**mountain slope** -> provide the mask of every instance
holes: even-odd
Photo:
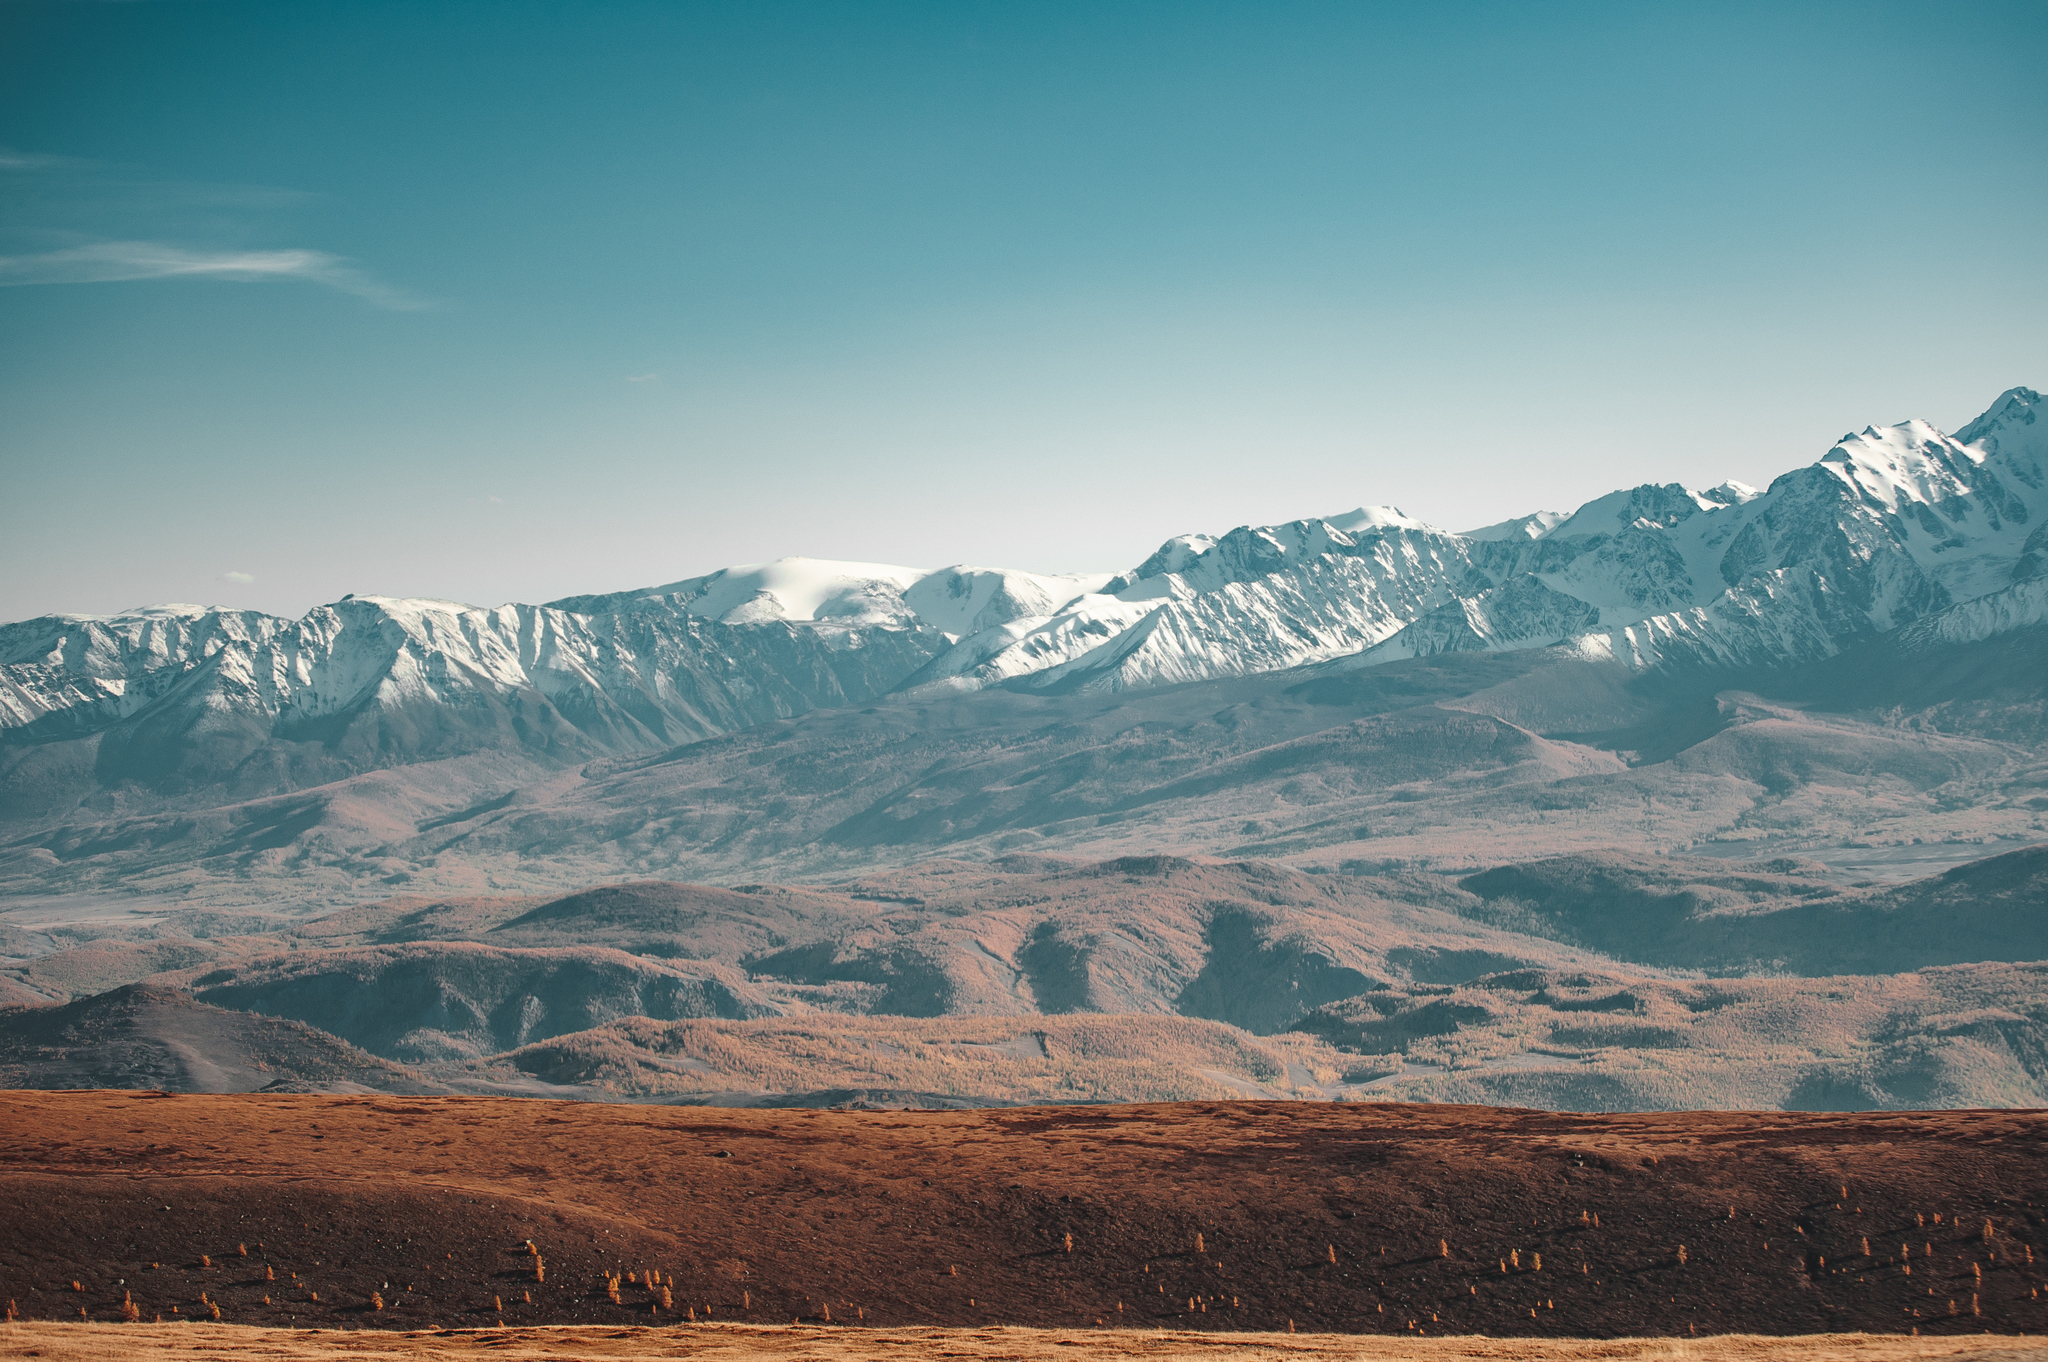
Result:
[[[2015,388],[1953,438],[1919,421],[1847,436],[1815,464],[1780,477],[1766,490],[1645,485],[1599,498],[1561,520],[1544,513],[1461,537],[1386,508],[1171,541],[1127,574],[1059,577],[968,567],[928,570],[798,559],[734,568],[652,589],[485,610],[432,601],[353,598],[293,619],[171,605],[109,617],[56,616],[0,627],[0,726],[10,815],[87,785],[137,787],[170,797],[208,788],[244,796],[307,786],[380,767],[499,750],[557,763],[669,746],[822,707],[861,703],[899,687],[1022,684],[1049,690],[1125,689],[1271,671],[1357,653],[1365,664],[1450,651],[1517,649],[1564,643],[1640,666],[1676,659],[1747,665],[1806,661],[1969,601],[1987,604],[1950,627],[1984,632],[2042,618],[2037,583],[2048,575],[2048,437],[2037,393]]]
[[[838,633],[786,624],[729,627],[683,615],[581,615],[520,605],[480,611],[447,603],[361,598],[317,609],[299,621],[178,606],[107,617],[54,616],[0,628],[0,815],[31,816],[100,786],[174,799],[200,792],[244,797],[315,785],[368,770],[475,754],[512,755],[534,771],[609,753],[653,750],[824,706],[861,702],[889,690],[944,643],[934,631],[885,627]]]
[[[1492,916],[1585,949],[1646,964],[1730,972],[1762,970],[1804,975],[1896,973],[1967,962],[2048,960],[2048,918],[2038,910],[2048,901],[2048,844],[1978,860],[1935,877],[1882,891],[1843,893],[1831,885],[1675,858],[1589,854],[1497,867],[1459,881],[1461,887],[1485,900]]]
[[[1348,877],[1315,877],[1260,863],[1216,863],[1153,856],[1094,863],[1018,856],[984,866],[942,861],[823,889],[754,884],[737,891],[660,880],[612,885],[552,897],[400,899],[319,917],[289,933],[289,951],[161,975],[210,1003],[296,1018],[394,1059],[468,1057],[512,1048],[623,1017],[736,1018],[824,1012],[908,1016],[1022,1016],[1063,1013],[1182,1014],[1272,1033],[1319,1003],[1399,979],[1458,979],[1510,966],[1601,964],[1585,952],[1467,918],[1410,887]]]
[[[327,1091],[439,1092],[447,1089],[329,1035],[293,1021],[205,1005],[174,989],[133,985],[59,1006],[0,1011],[0,1086],[15,1088],[157,1088],[184,1092]]]
[[[1367,1059],[1358,1067],[1379,1070],[1366,1092],[1376,1100],[1458,1102],[1589,1111],[1763,1107],[1797,1111],[1935,1108],[2039,1107],[2048,1097],[2048,965],[1999,963],[1937,968],[1878,977],[1677,979],[1613,972],[1509,971],[1454,988],[1398,987],[1329,1004],[1306,1016],[1297,1027]]]
[[[1479,816],[1481,797],[1569,779],[1606,782],[1602,803],[1682,801],[1699,819],[1649,819],[1662,846],[1731,835],[1800,805],[1781,797],[1787,763],[1758,753],[1712,767],[1766,792],[1625,774],[1763,715],[1734,691],[1796,699],[1809,712],[1835,704],[1816,678],[1865,696],[1867,726],[1912,700],[1926,730],[1957,723],[2020,745],[2048,737],[2029,639],[2048,629],[2048,435],[2038,394],[2016,388],[1953,437],[1917,421],[1847,436],[1817,462],[1756,490],[1649,484],[1458,536],[1388,508],[1176,539],[1114,578],[784,559],[637,591],[486,610],[438,602],[353,598],[291,619],[167,606],[103,618],[60,616],[0,627],[0,892],[94,892],[148,869],[164,892],[288,874],[305,895],[431,873],[434,889],[533,886],[537,860],[565,856],[556,884],[626,873],[725,879],[749,856],[786,856],[774,873],[792,879],[937,848],[1132,846],[1141,831],[1192,851],[1303,850],[1419,826],[1372,796],[1434,769],[1440,795]],[[1913,790],[1853,790],[1833,805],[1831,836],[1895,826]],[[1379,674],[1405,703],[1319,704],[1335,673]],[[1815,737],[1811,720],[1778,714],[1746,736]],[[1964,652],[2006,689],[1967,699]],[[1527,815],[1494,798],[1486,836]],[[1490,682],[1482,657],[1515,658]]]
[[[396,946],[294,952],[206,973],[191,981],[200,1002],[304,1022],[391,1059],[468,1059],[620,1018],[747,1017],[777,1011],[735,971],[711,965],[670,966],[604,946],[521,951],[467,943],[425,942]]]
[[[1936,667],[1888,634],[1804,669],[1701,673],[1641,672],[1552,650],[1448,654],[1356,671],[1290,672],[1135,691],[1048,695],[996,689],[823,710],[649,755],[595,762],[495,792],[456,782],[445,764],[374,773],[318,789],[211,809],[122,814],[83,810],[62,822],[0,835],[0,893],[18,896],[136,894],[300,913],[400,891],[446,896],[570,889],[609,879],[664,878],[726,884],[844,879],[937,856],[977,860],[1027,851],[1096,857],[1161,853],[1265,857],[1320,871],[1396,865],[1459,871],[1573,850],[1772,852],[1867,861],[1894,853],[1952,864],[2048,833],[2046,637],[2023,631],[1973,644]]]

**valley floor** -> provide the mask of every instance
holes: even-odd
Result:
[[[109,1362],[143,1353],[168,1360],[273,1359],[277,1362],[341,1362],[345,1359],[457,1359],[491,1357],[506,1362],[691,1358],[711,1362],[862,1362],[913,1353],[975,1362],[1037,1358],[1228,1362],[1275,1359],[1285,1362],[1457,1362],[1461,1359],[1518,1362],[1900,1362],[1950,1358],[1957,1362],[2012,1362],[2048,1358],[2048,1347],[2026,1337],[1907,1338],[1844,1334],[1779,1337],[1727,1335],[1694,1339],[1533,1340],[1474,1337],[1395,1339],[1340,1335],[1113,1330],[1049,1330],[1002,1326],[986,1329],[879,1329],[788,1326],[702,1325],[679,1329],[588,1327],[482,1329],[417,1332],[294,1330],[226,1325],[163,1326],[18,1324],[0,1327],[0,1359],[41,1358],[51,1362]]]

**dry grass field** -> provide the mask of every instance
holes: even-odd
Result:
[[[12,1092],[0,1097],[0,1291],[24,1319],[375,1329],[736,1324],[1168,1329],[1231,1337],[1296,1330],[1401,1338],[1455,1334],[1562,1339],[1861,1332],[1922,1338],[2048,1333],[2048,1116],[2038,1112],[1569,1114],[1470,1107],[1247,1102],[915,1112],[731,1110],[474,1098]]]
[[[589,1327],[519,1328],[406,1332],[271,1329],[229,1325],[139,1326],[20,1324],[0,1328],[0,1359],[40,1357],[48,1362],[113,1362],[142,1354],[168,1362],[249,1359],[270,1362],[344,1362],[348,1359],[497,1359],[501,1362],[546,1362],[691,1358],[701,1362],[870,1362],[913,1354],[981,1362],[1010,1362],[1025,1358],[1144,1359],[1148,1362],[1488,1362],[1910,1362],[2027,1362],[2048,1357],[2048,1348],[2025,1338],[1986,1335],[1949,1339],[1840,1334],[1790,1337],[1731,1335],[1691,1339],[1543,1340],[1474,1337],[1389,1339],[1327,1334],[1206,1334],[1182,1331],[1046,1330],[1007,1326],[979,1329],[700,1325],[680,1329]]]

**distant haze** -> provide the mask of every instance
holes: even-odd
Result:
[[[1387,504],[1456,530],[1650,481],[1766,483],[1856,428],[1919,416],[1952,431],[2013,385],[2048,386],[2046,11],[2040,5],[1643,7],[1073,4],[297,6],[157,3],[0,6],[0,620],[176,600],[295,613],[350,592],[523,602],[644,585],[785,555],[1076,572],[1130,568],[1168,536]]]

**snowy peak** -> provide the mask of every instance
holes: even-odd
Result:
[[[1434,526],[1405,514],[1399,508],[1388,506],[1362,506],[1352,511],[1325,518],[1324,523],[1337,530],[1353,535],[1376,529],[1397,528],[1440,533]]]
[[[1010,623],[1041,618],[1102,589],[1111,579],[1109,574],[1043,575],[1006,569],[954,566],[926,575],[902,596],[919,622],[957,636],[967,636]]]
[[[732,625],[777,621],[832,622],[848,624],[900,624],[914,613],[903,603],[903,594],[929,573],[925,570],[886,565],[793,557],[721,570],[693,582],[679,583],[671,594],[682,597],[692,614]]]
[[[1691,493],[1695,500],[1704,510],[1740,505],[1752,500],[1761,495],[1761,490],[1736,480],[1728,480],[1712,488]]]
[[[1956,439],[1965,445],[1981,445],[1990,453],[2000,452],[2006,438],[2018,436],[2038,450],[2048,438],[2048,431],[2037,421],[2043,401],[2041,394],[2024,386],[2006,390],[1984,413],[1957,432]]]
[[[1571,513],[1545,510],[1463,532],[1458,537],[1478,542],[1528,541],[1541,540],[1572,517]]]
[[[2041,421],[2042,395],[2023,387],[2006,390],[1988,410],[1951,437],[1921,419],[1846,435],[1819,463],[1874,503],[1895,510],[1905,510],[1911,502],[1935,508],[1962,498],[1975,498],[1992,515],[2027,520],[2048,479],[2048,422]]]
[[[642,591],[569,598],[549,603],[553,607],[585,614],[613,613],[640,608],[678,605],[698,617],[734,625],[774,621],[833,622],[852,624],[901,624],[914,613],[902,603],[902,594],[931,571],[895,565],[789,557],[768,562],[736,566]]]
[[[1770,665],[1828,654],[1852,637],[1894,629],[1969,600],[1988,602],[1972,619],[2011,621],[2028,614],[2008,589],[2048,575],[2048,453],[2037,393],[2016,388],[1954,438],[1919,420],[1847,435],[1816,464],[1783,475],[1765,492],[1734,482],[1702,492],[1654,483],[1596,498],[1559,524],[1513,520],[1462,537],[1490,581],[1431,612],[1362,656],[1367,662],[1446,651],[1543,646],[1574,630],[1583,651],[1647,666],[1681,657],[1720,664]]]
[[[1168,539],[1149,557],[1119,582],[1128,582],[1186,572],[1213,550],[1218,542],[1215,537],[1201,534],[1187,534]]]
[[[734,625],[776,622],[851,626],[930,627],[961,636],[1021,617],[1043,614],[1110,581],[1109,574],[1048,575],[961,565],[937,570],[884,564],[790,557],[766,563],[742,565],[647,590],[566,598],[550,606],[587,615],[680,607],[697,617]]]
[[[2042,420],[2043,399],[2040,393],[2024,388],[2009,389],[1988,411],[1957,433],[1956,442],[1982,453],[1984,465],[2017,491],[2033,500],[2048,486],[2048,420]]]
[[[1840,478],[1873,505],[1897,512],[1912,503],[1934,506],[1970,494],[1975,467],[1983,460],[1982,452],[1968,448],[1927,423],[1916,419],[1892,427],[1872,428],[1846,436],[1819,461],[1822,468]]]
[[[1667,530],[1705,510],[1719,509],[1719,503],[1706,500],[1677,483],[1649,484],[1613,492],[1587,503],[1544,537],[1561,540],[1596,535],[1611,535],[1627,529]]]
[[[1693,491],[1676,484],[1648,485],[1613,492],[1586,504],[1574,512],[1541,511],[1461,533],[1460,538],[1480,542],[1524,541],[1615,533],[1621,528],[1666,529],[1690,517],[1693,511],[1713,511],[1744,504],[1761,495],[1760,490],[1732,479],[1707,490]]]
[[[786,622],[730,627],[673,609],[590,615],[521,604],[482,610],[442,601],[353,596],[291,620],[248,612],[130,612],[110,617],[48,617],[0,627],[0,741],[36,744],[115,733],[99,751],[107,779],[175,795],[197,769],[253,795],[383,767],[483,751],[516,752],[550,763],[663,748],[827,706],[855,703],[885,694],[947,646],[946,636],[924,628],[871,628],[853,636]]]
[[[108,623],[159,620],[191,620],[220,611],[221,607],[211,607],[190,603],[163,603],[133,607],[110,615],[65,614],[52,617],[69,621]]]
[[[1135,589],[1150,597],[1161,593],[1158,587],[1144,589],[1137,585],[1151,579],[1175,576],[1190,592],[1207,592],[1260,577],[1328,555],[1359,556],[1371,553],[1376,545],[1410,535],[1449,538],[1444,532],[1389,507],[1360,508],[1336,517],[1309,519],[1268,526],[1241,526],[1216,539],[1203,535],[1182,535],[1168,541],[1133,572],[1112,582],[1107,589],[1128,599]]]
[[[1975,637],[2041,622],[2048,595],[2048,433],[2039,393],[2015,387],[1954,437],[1918,420],[1847,435],[1816,462],[1757,489],[1731,482],[1700,492],[1672,482],[1620,489],[1567,513],[1544,511],[1453,535],[1390,506],[1170,539],[1131,572],[1049,575],[963,564],[937,569],[796,557],[742,565],[652,588],[485,609],[444,601],[359,597],[316,608],[299,620],[178,604],[98,616],[53,616],[0,627],[0,740],[32,744],[129,726],[104,752],[169,760],[208,733],[210,769],[327,771],[337,758],[373,765],[513,745],[563,760],[660,747],[894,691],[999,685],[1061,693],[1175,684],[1350,658],[1355,666],[1439,653],[1560,646],[1645,667],[1682,661],[1769,667],[1824,656],[1857,639],[1930,621],[1928,637]],[[287,761],[264,747],[298,743]]]

